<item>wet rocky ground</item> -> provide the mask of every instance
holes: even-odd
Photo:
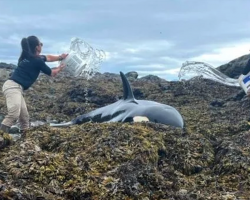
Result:
[[[250,101],[239,87],[230,87],[213,81],[196,78],[187,81],[177,82],[169,82],[154,76],[139,78],[135,76],[129,76],[129,80],[136,98],[156,101],[176,107],[184,118],[185,124],[184,129],[174,128],[169,126],[146,122],[138,123],[87,123],[64,128],[53,128],[45,123],[54,120],[59,122],[68,121],[79,115],[112,103],[122,97],[122,84],[119,74],[98,74],[88,81],[82,78],[75,78],[64,75],[54,78],[41,76],[34,86],[24,94],[32,121],[44,121],[45,125],[31,128],[22,138],[0,152],[0,199],[56,199],[60,200],[73,199],[108,199],[125,200],[140,199],[144,200],[155,199],[165,200],[170,199],[184,200],[197,199],[219,199],[223,200],[244,199],[249,199],[250,193],[250,146],[250,126],[247,122],[250,116]],[[6,114],[6,110],[4,97],[0,94],[0,119]],[[1,87],[4,80],[0,79]]]

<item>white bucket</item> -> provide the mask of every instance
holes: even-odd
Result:
[[[71,51],[65,59],[61,61],[62,64],[63,62],[66,66],[64,70],[72,75],[76,77],[80,75],[85,68],[87,64],[86,61],[82,59],[80,55],[73,51]]]
[[[104,51],[95,49],[92,47],[87,43],[81,39],[79,38],[72,38],[71,40],[70,47],[68,55],[65,59],[60,62],[63,63],[67,66],[64,69],[64,70],[75,77],[80,76],[82,76],[88,79],[92,77],[98,70],[99,72],[99,66],[101,62],[104,58],[105,57],[105,53]]]
[[[250,92],[250,72],[246,75],[241,74],[239,78],[238,79],[240,85],[247,95],[248,91]]]

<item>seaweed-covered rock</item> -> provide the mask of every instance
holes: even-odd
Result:
[[[92,79],[86,80],[81,77],[76,78],[62,74],[54,78],[41,75],[36,83],[24,94],[32,122],[39,122],[40,126],[34,127],[27,131],[25,136],[15,142],[11,141],[8,146],[0,151],[0,199],[88,199],[144,199],[222,199],[248,199],[250,187],[249,171],[250,167],[249,156],[250,126],[248,122],[250,106],[250,101],[239,87],[230,87],[213,81],[196,78],[188,81],[176,82],[171,82],[152,76],[130,80],[131,85],[136,98],[156,101],[176,107],[183,116],[185,123],[184,129],[176,129],[168,126],[146,122],[138,123],[87,123],[64,128],[53,128],[46,125],[50,121],[68,121],[79,115],[86,113],[92,110],[116,102],[123,94],[121,81],[118,74],[104,73],[97,73]],[[0,119],[7,113],[4,96],[0,94]],[[5,81],[0,79],[0,85]]]

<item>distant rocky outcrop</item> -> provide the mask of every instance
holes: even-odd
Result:
[[[0,68],[9,69],[15,69],[17,66],[13,64],[9,64],[1,62],[0,63]]]
[[[217,69],[226,75],[232,78],[238,78],[241,73],[242,75],[242,72],[245,67],[247,63],[250,58],[250,54],[247,54],[233,60],[226,64],[219,66]]]
[[[136,71],[132,71],[125,74],[125,76],[129,79],[133,79],[133,80],[138,78],[138,73]]]

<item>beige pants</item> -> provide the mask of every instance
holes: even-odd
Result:
[[[23,95],[23,90],[22,86],[15,82],[11,80],[7,80],[4,84],[2,88],[3,93],[6,99],[6,101],[8,113],[5,117],[6,118],[2,121],[2,125],[3,124],[10,127],[18,121],[20,125],[20,129],[23,130],[29,128],[29,116],[26,104]]]

